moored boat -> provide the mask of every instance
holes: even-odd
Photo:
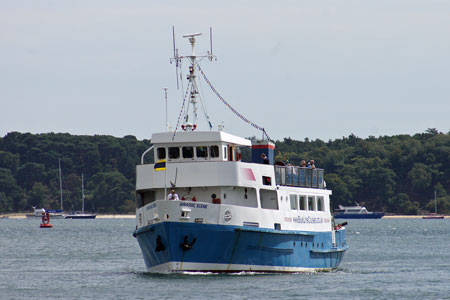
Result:
[[[43,208],[39,208],[33,207],[33,212],[31,213],[26,214],[27,219],[28,218],[32,218],[37,217],[42,218],[42,214],[48,212],[52,219],[60,219],[64,218],[63,212],[60,210],[47,210]]]
[[[82,173],[82,208],[81,212],[70,213],[65,215],[64,218],[65,219],[94,219],[96,218],[96,214],[90,213],[85,213],[84,205],[85,203],[84,183],[84,176]]]
[[[435,189],[434,196],[434,204],[435,212],[427,215],[423,216],[423,219],[444,219],[444,215],[441,215],[437,213],[437,200],[436,191]]]
[[[426,219],[444,219],[445,217],[444,215],[434,214],[432,213],[428,215],[425,215],[421,218]]]
[[[227,133],[221,130],[197,131],[196,118],[196,106],[198,94],[196,79],[197,69],[206,78],[194,53],[195,40],[200,34],[185,35],[192,47],[192,55],[186,57],[190,60],[188,80],[189,103],[193,108],[193,116],[186,108],[181,132],[165,132],[153,134],[151,139],[153,146],[145,151],[137,168],[136,181],[136,230],[134,234],[142,251],[147,271],[159,273],[186,272],[291,272],[329,270],[338,267],[348,247],[345,237],[346,227],[335,225],[330,209],[330,190],[325,189],[322,169],[310,169],[293,166],[274,165],[274,144],[268,139],[256,142]],[[252,162],[242,162],[240,152],[242,147],[251,147]],[[155,163],[145,163],[145,154],[153,150]],[[176,65],[181,58],[174,49]],[[268,161],[263,160],[261,153],[266,155]],[[212,59],[212,49],[207,57]]]
[[[370,212],[363,206],[359,206],[361,205],[357,204],[354,206],[345,206],[339,205],[339,208],[334,210],[334,218],[337,219],[377,219],[381,218],[386,214],[383,212]]]

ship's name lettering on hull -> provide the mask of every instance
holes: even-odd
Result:
[[[180,202],[180,205],[179,206],[189,207],[196,208],[201,208],[206,209],[208,205],[207,204],[195,203]]]

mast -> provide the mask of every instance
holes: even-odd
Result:
[[[437,202],[436,193],[436,189],[434,192],[435,207],[435,212],[437,215]]]
[[[185,99],[187,103],[186,108],[183,101],[182,129],[186,131],[194,131],[198,125],[198,104],[200,99],[210,130],[212,126],[201,98],[200,95],[197,80],[198,63],[204,58],[208,58],[211,62],[214,59],[218,60],[212,52],[212,28],[210,28],[210,48],[211,52],[207,50],[207,55],[203,55],[197,56],[195,52],[196,37],[203,35],[200,33],[185,34],[181,37],[188,39],[192,49],[191,54],[186,56],[180,56],[175,46],[175,38],[174,27],[173,29],[173,38],[174,56],[169,62],[175,62],[177,73],[177,88],[178,86],[178,68],[181,68],[181,61],[186,58],[189,63],[189,72],[186,77],[188,81],[188,89],[186,90]]]
[[[84,175],[82,172],[82,214],[84,214],[84,202],[85,198],[84,189]]]
[[[60,189],[60,195],[61,209],[63,212],[63,200],[62,183],[62,175],[60,159],[58,159],[59,169],[59,173]]]
[[[195,37],[201,35],[201,33],[195,33],[191,34],[183,35],[183,38],[188,38],[192,48],[192,54],[188,57],[190,61],[191,65],[189,67],[189,75],[187,76],[189,83],[190,89],[189,94],[189,98],[188,107],[185,113],[183,125],[186,127],[186,131],[190,131],[195,130],[198,118],[197,109],[197,102],[198,104],[197,98],[199,93],[198,91],[196,77],[196,61],[197,57],[195,54],[195,44],[196,40]],[[192,104],[192,115],[190,115],[189,108],[189,104]]]

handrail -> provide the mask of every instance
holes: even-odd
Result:
[[[275,180],[277,185],[289,186],[300,187],[317,188],[321,189],[325,188],[324,183],[324,169],[315,168],[313,169],[295,166],[281,166],[275,165]]]
[[[149,148],[142,154],[141,159],[141,165],[145,164],[144,163],[144,158],[146,154],[154,148],[154,145],[153,145]]]

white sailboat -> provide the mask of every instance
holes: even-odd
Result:
[[[436,189],[434,195],[435,208],[435,212],[425,216],[423,216],[423,219],[444,219],[444,215],[438,215],[437,212],[437,204]]]
[[[85,197],[84,190],[84,174],[82,174],[82,211],[80,212],[76,212],[73,214],[68,214],[63,218],[68,219],[95,219],[97,214],[85,213],[84,206]]]

